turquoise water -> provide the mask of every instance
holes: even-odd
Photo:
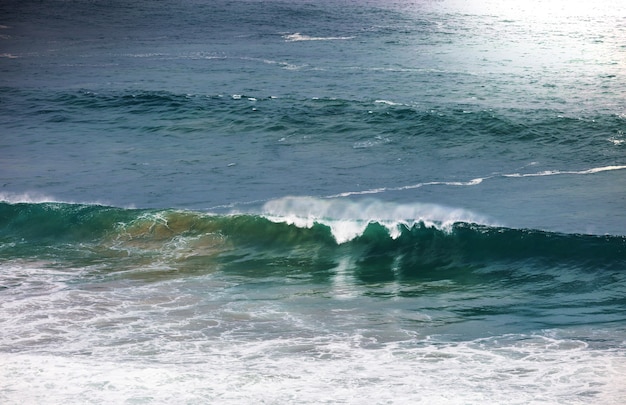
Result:
[[[622,381],[626,368],[626,144],[625,9],[608,1],[595,4],[536,0],[522,5],[504,2],[273,1],[93,2],[4,2],[0,7],[0,319],[0,399],[5,403],[406,403],[618,404],[626,394]]]

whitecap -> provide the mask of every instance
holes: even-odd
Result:
[[[370,223],[377,223],[385,227],[393,239],[399,237],[403,227],[410,228],[420,223],[426,226],[448,231],[454,223],[461,222],[488,224],[492,224],[487,218],[467,210],[434,204],[415,203],[411,204],[400,204],[370,199],[359,201],[352,201],[344,199],[325,199],[310,197],[287,197],[269,201],[263,205],[262,214],[271,221],[290,224],[303,228],[310,228],[317,224],[322,224],[329,227],[333,236],[338,243],[345,243],[363,234]]]
[[[444,186],[463,187],[480,185],[486,180],[500,177],[509,178],[516,178],[537,177],[561,175],[583,175],[594,174],[609,171],[622,170],[626,169],[626,165],[611,165],[581,170],[547,170],[531,173],[516,173],[492,174],[487,176],[474,178],[467,181],[432,181],[393,187],[383,187],[354,191],[348,191],[332,195],[325,196],[325,198],[333,198],[376,194],[394,191],[402,191],[416,189],[429,186]],[[359,147],[373,146],[369,144],[358,144]],[[535,165],[537,162],[533,162],[529,165]]]
[[[353,39],[353,36],[341,36],[317,37],[305,35],[298,32],[291,34],[286,34],[281,37],[287,42],[310,41],[319,41],[340,40],[346,40]]]
[[[85,205],[108,206],[112,205],[104,200],[82,200],[60,199],[44,193],[36,192],[24,192],[20,193],[6,192],[2,192],[0,195],[0,202],[11,204],[41,204],[45,203],[62,204],[76,204]],[[133,204],[125,206],[121,206],[121,208],[125,208],[132,209],[136,208]]]
[[[381,99],[377,100],[375,100],[374,103],[380,104],[384,104],[393,106],[402,105],[402,103],[399,103],[387,100]]]
[[[169,56],[169,55],[162,53],[139,53],[137,54],[124,54],[123,56],[139,58],[145,58],[160,57]]]
[[[605,166],[576,171],[570,170],[561,171],[559,170],[549,170],[533,173],[521,173],[503,174],[502,177],[515,177],[513,178],[534,177],[548,176],[559,175],[580,175],[593,174],[607,171],[622,170],[626,169],[626,165],[612,165],[608,166]]]
[[[60,202],[60,201],[50,196],[41,193],[35,192],[27,192],[23,193],[0,193],[0,201],[12,204],[25,203],[35,203],[56,202]]]
[[[435,186],[439,185],[448,186],[473,186],[481,184],[485,180],[493,176],[481,177],[472,179],[468,181],[437,181],[425,182],[402,186],[394,187],[384,187],[358,191],[350,191],[328,196],[325,198],[346,197],[356,195],[376,194],[391,191],[401,191],[415,189],[427,186]]]
[[[278,61],[269,59],[265,59],[250,57],[241,57],[240,60],[250,61],[255,62],[259,62],[270,65],[277,65],[284,69],[289,70],[298,70],[302,68],[304,66],[299,65],[295,65],[288,62],[282,61]]]

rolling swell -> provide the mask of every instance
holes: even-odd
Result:
[[[514,229],[462,222],[443,227],[418,221],[413,224],[397,223],[398,232],[391,237],[389,226],[373,220],[364,226],[362,232],[344,243],[338,243],[326,218],[315,219],[309,226],[297,226],[288,222],[253,214],[212,215],[189,211],[126,209],[94,205],[55,203],[13,203],[1,202],[0,207],[0,257],[6,260],[27,258],[74,262],[76,266],[111,260],[107,265],[112,268],[123,264],[127,267],[159,264],[179,270],[189,266],[201,271],[203,266],[214,269],[249,268],[262,273],[266,269],[279,267],[304,270],[310,266],[330,269],[343,257],[347,257],[359,267],[374,273],[399,268],[408,274],[439,269],[460,269],[479,268],[499,263],[532,263],[541,266],[624,270],[626,266],[626,237],[552,233],[529,229]]]
[[[530,110],[510,107],[494,109],[479,105],[461,104],[422,105],[416,102],[341,98],[297,98],[264,93],[236,94],[188,94],[160,90],[156,91],[141,90],[95,91],[88,89],[79,91],[31,92],[8,87],[1,87],[5,101],[21,107],[11,112],[32,119],[41,119],[45,122],[102,123],[106,112],[112,114],[108,123],[114,127],[122,123],[122,129],[145,129],[143,117],[162,123],[169,119],[176,123],[157,127],[162,131],[171,132],[204,131],[216,125],[239,132],[264,130],[292,134],[294,130],[307,135],[318,135],[322,133],[340,133],[367,128],[375,128],[374,134],[387,137],[400,137],[433,136],[432,141],[447,143],[456,139],[464,141],[486,139],[497,143],[512,142],[554,147],[569,146],[584,148],[593,147],[598,140],[603,146],[607,133],[620,136],[625,116],[601,111],[582,114],[566,114],[557,110],[544,109]],[[328,116],[343,116],[342,122],[329,121]],[[207,126],[193,126],[200,117]],[[123,121],[118,114],[129,114]]]

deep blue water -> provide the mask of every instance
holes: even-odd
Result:
[[[539,0],[524,2],[328,0],[320,1],[3,1],[0,6],[0,238],[0,371],[2,403],[251,403],[479,403],[618,404],[626,394],[622,383],[626,362],[626,8],[609,1],[588,3]]]

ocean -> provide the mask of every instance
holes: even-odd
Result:
[[[612,1],[310,0],[191,0],[171,1],[3,0],[0,6],[0,402],[4,404],[365,404],[624,404],[626,388],[626,4]]]

